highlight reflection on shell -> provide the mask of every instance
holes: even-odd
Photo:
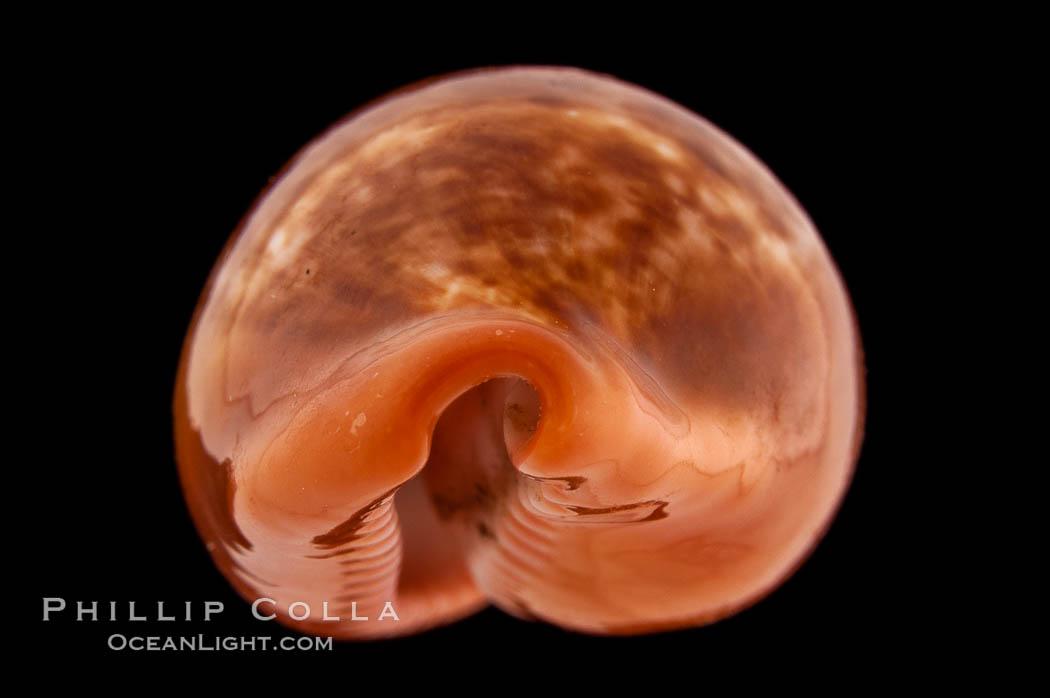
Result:
[[[639,87],[575,69],[515,68],[460,74],[395,94],[333,127],[302,151],[244,221],[210,278],[185,344],[175,396],[177,459],[187,503],[217,565],[244,597],[274,599],[279,619],[307,632],[357,638],[407,634],[464,617],[490,602],[514,614],[592,633],[636,633],[702,624],[732,613],[770,591],[800,563],[828,525],[851,477],[861,420],[860,353],[846,292],[814,227],[788,193],[754,157],[696,115]],[[290,621],[287,607],[299,601],[314,609],[306,622]],[[377,619],[389,601],[401,620]],[[351,601],[368,622],[348,622]],[[321,621],[323,603],[342,622]]]

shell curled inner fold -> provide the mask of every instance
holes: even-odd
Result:
[[[768,592],[799,563],[825,529],[850,479],[860,425],[859,350],[846,292],[814,227],[779,183],[752,156],[700,118],[638,87],[576,70],[519,68],[460,75],[392,96],[334,127],[303,151],[247,217],[210,279],[185,346],[176,392],[176,441],[181,478],[192,515],[218,566],[246,598],[271,598],[282,621],[296,602],[310,605],[311,618],[293,625],[309,632],[361,638],[410,633],[464,616],[490,601],[515,614],[595,633],[631,633],[703,623],[724,616]]]

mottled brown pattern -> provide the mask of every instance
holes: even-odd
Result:
[[[618,336],[675,379],[688,378],[682,385],[703,385],[707,399],[735,399],[740,386],[711,384],[720,375],[747,375],[748,371],[712,371],[706,354],[731,357],[749,367],[768,365],[769,355],[784,348],[740,341],[755,325],[795,322],[797,300],[792,290],[773,276],[767,290],[724,263],[731,247],[739,254],[757,235],[753,227],[706,207],[695,192],[721,177],[714,168],[690,155],[680,164],[668,162],[649,146],[622,138],[620,129],[571,117],[560,107],[532,107],[524,100],[501,102],[498,106],[450,107],[432,116],[424,127],[441,129],[442,136],[409,155],[399,150],[355,166],[315,194],[322,203],[298,216],[288,214],[274,226],[313,231],[294,262],[275,273],[271,288],[279,288],[279,303],[259,303],[243,314],[241,321],[277,345],[323,343],[345,332],[347,317],[353,317],[355,331],[368,332],[409,316],[464,305],[492,306],[521,305],[531,314],[549,320],[592,322],[617,329]],[[485,302],[476,292],[447,297],[447,284],[430,279],[422,271],[433,262],[445,263],[454,277],[480,278],[483,286],[499,286],[499,303]],[[740,304],[739,311],[727,317],[737,325],[711,333],[711,318],[681,314],[722,308],[723,299]],[[705,224],[701,231],[721,252],[712,258],[700,241],[681,241],[688,233],[679,218],[687,210]],[[704,337],[708,351],[695,352],[680,338],[685,330]],[[370,192],[359,207],[351,204],[357,181],[367,181]],[[685,287],[676,281],[685,276],[703,276],[704,283]],[[680,352],[666,352],[667,336],[673,333]],[[678,178],[681,192],[668,184],[668,177]],[[721,185],[745,190],[747,181]],[[607,231],[595,242],[594,226]],[[387,281],[382,286],[370,281],[377,276]],[[343,156],[356,165],[354,151]],[[301,269],[318,270],[306,278]]]
[[[753,248],[760,235],[785,233],[781,218],[758,206],[751,221],[725,200],[770,200],[753,172],[729,173],[718,158],[688,140],[668,138],[679,157],[670,160],[645,141],[644,114],[624,107],[621,126],[607,123],[602,112],[569,110],[560,98],[537,104],[535,95],[510,98],[499,95],[481,104],[449,104],[420,116],[410,112],[397,124],[429,134],[423,142],[396,140],[385,149],[350,148],[340,153],[338,175],[316,179],[297,208],[291,206],[261,231],[263,237],[281,229],[301,242],[295,254],[273,269],[258,260],[267,256],[264,244],[243,264],[259,269],[251,298],[239,307],[237,325],[252,336],[251,352],[277,368],[320,346],[322,352],[344,340],[349,323],[363,337],[427,314],[460,307],[514,307],[546,322],[600,325],[623,341],[643,364],[676,385],[680,394],[739,404],[756,385],[788,380],[819,347],[772,341],[755,330],[772,324],[786,329],[806,323],[798,288],[779,274],[762,274],[771,263]],[[633,127],[643,136],[624,138]]]

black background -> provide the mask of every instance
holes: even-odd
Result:
[[[171,401],[181,342],[208,274],[226,240],[260,191],[296,151],[333,122],[369,100],[416,80],[464,68],[519,63],[574,65],[605,72],[661,93],[711,120],[757,154],[793,192],[821,231],[854,300],[866,353],[868,401],[866,435],[854,482],[830,531],[807,562],[783,586],[753,607],[709,627],[639,638],[593,638],[513,619],[492,608],[458,624],[401,640],[334,646],[346,666],[379,671],[411,660],[455,664],[529,658],[570,664],[586,654],[629,670],[660,665],[669,653],[684,652],[703,665],[735,670],[785,657],[804,670],[814,662],[862,660],[895,665],[911,656],[903,641],[923,637],[923,617],[903,613],[918,575],[907,567],[899,521],[906,506],[893,482],[902,464],[898,338],[909,263],[892,252],[891,239],[907,234],[909,204],[902,175],[900,132],[931,129],[915,99],[930,89],[922,77],[935,69],[903,59],[896,44],[853,37],[723,45],[666,45],[659,37],[581,44],[578,38],[552,35],[535,42],[346,45],[323,55],[274,45],[203,54],[191,43],[153,45],[149,39],[78,43],[54,52],[56,63],[32,75],[30,190],[26,199],[42,249],[23,256],[35,318],[26,321],[31,359],[45,377],[23,395],[34,428],[15,437],[32,442],[21,496],[34,512],[21,518],[24,574],[31,586],[17,606],[34,638],[25,651],[67,658],[143,660],[146,653],[114,652],[105,645],[110,634],[285,635],[290,631],[257,621],[213,566],[186,513],[173,460]],[[198,619],[204,600],[224,601],[226,611],[213,622],[78,622],[68,610],[49,623],[40,621],[44,596],[87,601],[134,601],[152,617],[157,600],[178,608],[191,599]],[[308,654],[272,652],[266,661],[310,661]],[[166,653],[173,661],[208,660],[206,653]]]

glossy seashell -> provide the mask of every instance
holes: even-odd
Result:
[[[397,92],[338,123],[300,152],[242,222],[208,281],[185,344],[174,397],[177,458],[187,504],[217,566],[246,599],[269,598],[280,620],[303,631],[351,639],[403,635],[464,617],[490,602],[515,615],[590,633],[629,634],[698,625],[729,615],[771,591],[800,564],[828,526],[851,478],[863,419],[860,349],[847,293],[815,228],[784,187],[749,152],[696,115],[640,87],[572,68],[508,68],[458,74]],[[309,604],[309,620],[287,617],[294,603]],[[378,619],[389,601],[399,619]]]

